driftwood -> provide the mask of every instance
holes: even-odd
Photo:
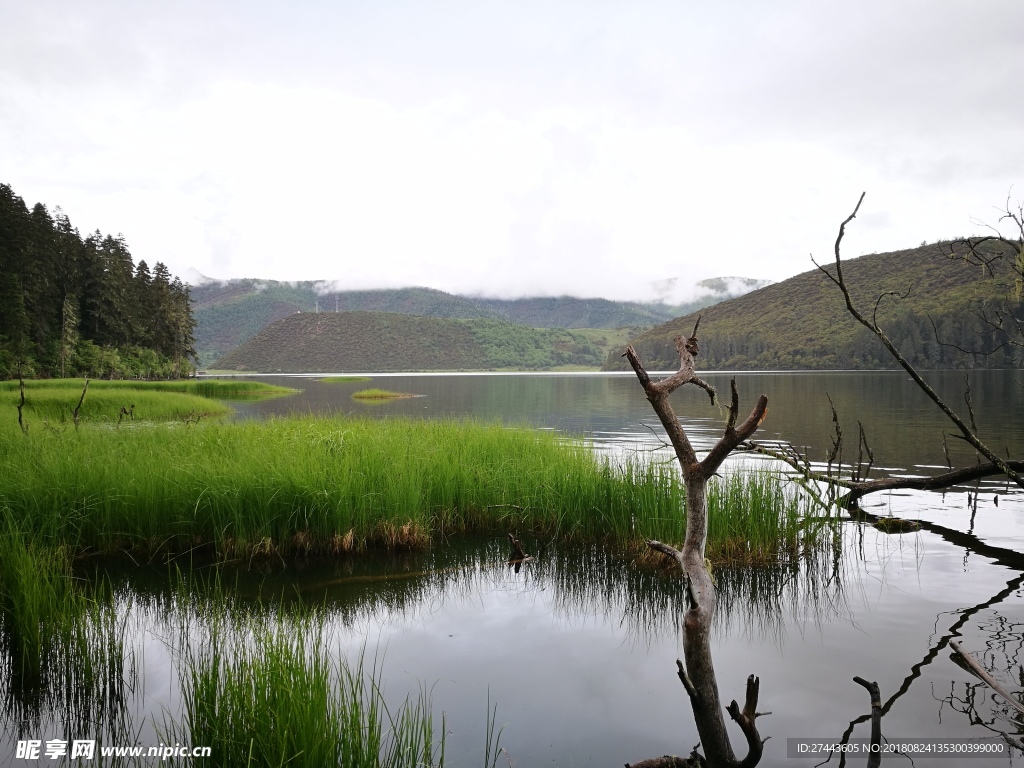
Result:
[[[1005,474],[1006,467],[1015,472],[1024,473],[1024,460],[1005,460],[999,465],[989,462],[955,469],[934,476],[913,478],[901,477],[855,480],[843,478],[832,472],[817,472],[810,470],[806,459],[792,449],[780,450],[762,446],[754,446],[753,451],[786,463],[806,479],[825,483],[838,488],[844,488],[846,492],[838,497],[835,503],[844,508],[852,508],[866,495],[881,491],[902,489],[919,490],[940,490],[988,477]]]
[[[80,410],[83,404],[87,391],[89,383],[89,379],[87,378],[84,383],[83,389],[78,404],[72,411],[73,424],[74,424],[76,430],[78,429],[80,417]]]
[[[870,315],[862,311],[856,306],[844,277],[840,252],[846,226],[856,218],[865,197],[862,193],[853,212],[841,223],[834,247],[834,266],[827,268],[812,260],[815,265],[842,293],[848,313],[861,325],[876,337],[892,358],[910,377],[921,392],[937,406],[957,430],[952,436],[962,440],[973,447],[983,459],[975,470],[985,467],[981,474],[967,476],[950,471],[937,483],[925,486],[872,483],[852,488],[848,502],[852,503],[866,493],[894,488],[911,488],[936,489],[992,474],[1001,474],[1024,489],[1024,462],[1002,458],[980,438],[974,417],[969,388],[964,392],[969,418],[965,420],[946,403],[899,350],[878,323],[877,315],[880,302],[888,296],[903,296],[899,292],[889,291],[879,296]],[[1018,272],[1024,285],[1024,256],[1019,255],[1024,253],[1024,208],[1020,215],[1010,211],[1008,204],[1005,218],[1011,219],[1021,231],[1021,240],[1017,242],[1003,238],[996,238],[1015,248],[1021,261]],[[965,240],[973,255],[978,256],[977,246],[986,239],[976,239],[974,244]],[[1024,330],[1017,320],[1017,331]]]
[[[949,642],[950,647],[963,659],[973,672],[978,676],[986,683],[1009,704],[1020,713],[1024,714],[1024,707],[999,683],[968,653],[962,649],[959,643],[955,640],[951,639]]]
[[[870,743],[873,748],[867,759],[867,768],[878,768],[881,763],[881,752],[879,748],[881,743],[881,726],[882,708],[879,685],[875,681],[870,682],[856,675],[853,680],[869,692],[871,704],[871,732]]]
[[[688,603],[683,622],[683,660],[677,660],[678,675],[688,694],[704,753],[703,757],[696,754],[687,762],[675,757],[664,757],[635,764],[644,768],[704,764],[721,768],[752,768],[761,759],[763,744],[755,724],[759,682],[752,674],[748,679],[743,710],[733,700],[727,711],[743,732],[748,748],[746,757],[741,761],[736,758],[729,738],[711,656],[710,632],[716,604],[715,586],[705,564],[707,525],[706,485],[728,455],[751,438],[767,414],[767,399],[763,394],[745,421],[738,426],[739,398],[734,379],[731,384],[731,400],[724,434],[703,459],[699,459],[669,401],[670,394],[683,384],[693,384],[708,393],[712,403],[716,402],[716,391],[695,374],[695,359],[699,352],[697,335],[698,320],[692,335],[674,339],[681,359],[678,372],[658,382],[652,382],[632,345],[628,347],[625,354],[671,442],[682,471],[686,494],[686,536],[682,551],[662,542],[647,541],[649,547],[675,560],[682,569],[687,588]]]
[[[686,759],[676,756],[666,755],[666,756],[644,760],[640,762],[631,764],[625,764],[625,768],[697,768],[703,764],[697,756],[691,759]]]
[[[530,557],[524,550],[520,541],[513,533],[509,532],[507,535],[511,545],[512,551],[509,560],[510,563],[512,563],[529,559]]]
[[[17,405],[18,421],[19,426],[24,435],[28,435],[28,423],[23,418],[23,409],[25,405],[25,386],[22,371],[22,364],[19,360],[18,369],[20,396],[19,404]]]

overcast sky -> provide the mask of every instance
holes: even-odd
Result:
[[[733,275],[780,280],[811,268],[809,254],[828,259],[837,229],[864,190],[868,196],[846,242],[848,255],[898,249],[979,230],[972,220],[994,221],[1011,188],[1024,197],[1024,4],[1020,0],[807,2],[569,1],[205,0],[37,0],[0,5],[0,179],[31,204],[60,206],[82,233],[123,234],[136,260],[163,261],[179,276],[191,267],[216,278],[330,279],[347,288],[418,286],[491,295],[560,294],[649,299],[655,281]]]

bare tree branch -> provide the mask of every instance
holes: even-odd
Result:
[[[633,347],[628,346],[625,354],[669,437],[681,468],[686,492],[686,536],[681,550],[657,541],[647,541],[649,547],[671,558],[679,564],[686,582],[688,602],[683,619],[683,660],[677,661],[679,678],[687,690],[704,753],[703,757],[694,752],[689,762],[665,762],[683,760],[669,756],[635,764],[644,768],[673,765],[709,764],[721,768],[752,768],[761,758],[762,744],[755,725],[758,684],[755,676],[748,679],[745,707],[741,712],[735,702],[726,711],[722,706],[711,656],[710,629],[716,606],[716,591],[704,558],[707,530],[706,485],[717,469],[731,452],[746,444],[766,416],[768,399],[762,395],[746,420],[737,427],[739,401],[735,380],[731,383],[731,398],[727,422],[722,436],[702,460],[698,457],[669,401],[670,392],[685,384],[693,384],[705,390],[716,401],[715,390],[695,374],[695,359],[699,351],[696,334],[699,318],[692,337],[675,339],[680,358],[679,372],[659,382],[652,382]],[[724,710],[740,725],[748,743],[747,756],[737,762],[726,727]]]
[[[876,336],[896,362],[907,372],[918,387],[956,426],[964,440],[969,443],[984,457],[1017,485],[1024,488],[1024,476],[1012,467],[987,446],[979,437],[976,430],[969,425],[955,412],[945,402],[909,362],[878,325],[875,319],[868,320],[856,307],[842,273],[841,246],[847,224],[855,218],[864,199],[863,192],[854,210],[840,226],[834,249],[836,274],[834,276],[815,261],[815,265],[842,291],[848,312],[863,326]],[[1008,211],[1007,215],[1017,223],[1018,219]],[[1020,220],[1021,230],[1024,236],[1024,220]]]

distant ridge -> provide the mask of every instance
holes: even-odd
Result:
[[[878,341],[848,315],[840,290],[816,268],[778,283],[669,321],[637,336],[631,341],[648,370],[673,370],[678,366],[673,337],[691,333],[699,313],[700,368],[707,369],[741,370],[842,369],[891,368],[895,365]],[[855,300],[869,313],[882,293],[894,290],[906,298],[887,297],[879,303],[878,321],[914,364],[922,368],[979,367],[1024,368],[1024,349],[1004,344],[1005,334],[993,331],[980,317],[984,314],[994,318],[996,306],[1007,308],[1024,324],[1024,306],[1014,294],[1014,276],[1005,260],[997,260],[994,275],[964,261],[960,251],[951,259],[949,242],[843,260],[843,272]],[[626,370],[622,348],[609,353],[605,370]],[[961,356],[952,344],[971,350],[997,350],[994,354]],[[835,264],[825,264],[834,274]]]
[[[443,318],[500,318],[540,328],[597,329],[629,328],[636,332],[690,311],[758,286],[764,282],[743,278],[717,278],[699,283],[695,288],[699,299],[686,305],[650,304],[570,297],[513,299],[509,300],[454,295],[429,288],[414,288],[348,291],[324,282],[283,282],[248,279],[218,281],[194,272],[191,293],[196,321],[196,346],[201,367],[206,367],[271,324],[297,312],[377,311]]]
[[[384,312],[353,311],[345,312],[295,313],[270,325],[238,348],[213,363],[214,369],[261,372],[372,372],[515,369],[524,370],[543,370],[569,366],[597,368],[603,358],[602,352],[582,335],[561,329],[537,329],[496,319],[454,319],[426,317]]]

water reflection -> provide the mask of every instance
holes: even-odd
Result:
[[[0,624],[0,694],[3,704],[0,714],[0,731],[10,740],[37,739],[42,732],[69,742],[84,735],[103,743],[115,743],[131,735],[133,700],[139,692],[139,675],[129,638],[134,631],[129,625],[130,610],[124,598],[104,593],[98,595],[99,601],[77,615],[40,646],[27,639],[25,628],[15,627],[9,618]],[[0,740],[0,758],[7,746]]]
[[[525,673],[524,647],[532,646],[531,638],[545,638],[543,655],[555,660],[570,652],[575,660],[559,672],[545,665],[549,686],[571,688],[595,679],[581,670],[621,665],[659,679],[663,660],[674,658],[684,595],[677,573],[637,563],[634,555],[600,546],[562,547],[524,537],[524,547],[535,556],[517,572],[508,562],[508,543],[500,537],[444,544],[429,551],[323,561],[283,562],[263,573],[194,563],[189,569],[111,565],[104,575],[118,586],[112,603],[120,620],[95,639],[97,646],[120,648],[101,685],[86,686],[79,678],[55,678],[29,692],[14,673],[4,676],[4,743],[0,748],[0,764],[19,738],[89,738],[155,745],[182,707],[180,660],[205,643],[212,624],[246,616],[267,621],[302,604],[324,613],[336,651],[348,657],[369,645],[371,654],[382,653],[385,671],[407,669],[415,658],[416,681],[452,680],[463,690],[483,691],[501,685],[492,695],[500,710],[515,716],[520,761],[535,734],[516,713],[536,700],[536,693],[503,684],[495,666],[504,663]],[[842,580],[829,570],[830,556],[823,556],[815,566],[726,570],[715,574],[723,597],[717,634],[759,626],[764,638],[779,643],[794,610],[820,624],[842,603]],[[634,702],[636,680],[631,675],[612,675],[602,683],[603,697],[578,705],[593,720],[587,730],[607,731],[602,739],[623,741],[624,759],[651,748],[647,738],[634,738],[632,717],[613,724],[601,712],[608,698]],[[465,725],[454,730],[448,754],[477,758],[479,732]],[[480,702],[446,702],[452,724],[460,710],[470,724],[480,718]],[[2,666],[10,674],[20,664],[10,645],[5,647]],[[661,708],[651,701],[632,716],[646,717],[646,708]],[[418,637],[411,656],[403,638]],[[675,740],[676,729],[664,729],[662,740]],[[394,695],[399,701],[407,690],[399,685]],[[465,663],[483,651],[482,663]],[[565,744],[550,747],[565,757]],[[682,700],[677,717],[686,715]],[[440,665],[446,673],[430,674]]]

